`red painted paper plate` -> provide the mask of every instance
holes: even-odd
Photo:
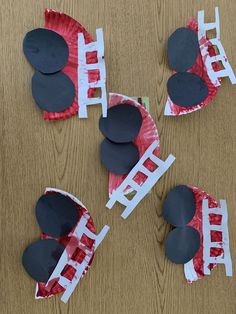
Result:
[[[79,217],[78,224],[82,216],[86,218],[87,222],[86,226],[89,230],[95,234],[95,229],[93,220],[89,212],[83,204],[77,199],[72,195],[66,192],[54,189],[47,188],[44,194],[53,193],[60,193],[65,195],[71,199],[78,209],[78,215]],[[67,245],[72,238],[73,231],[77,226],[66,236],[61,237],[57,239],[55,239],[43,233],[41,235],[41,239],[53,239],[59,242],[64,245],[66,250],[68,254],[68,261],[72,254],[73,260],[77,261],[78,263],[82,262],[85,256],[83,252],[78,250],[71,254],[69,245]],[[53,296],[66,290],[62,287],[56,281],[50,284],[50,290],[45,288],[46,284],[42,282],[38,282],[36,288],[35,298],[43,298]],[[94,241],[83,235],[79,242],[90,248],[93,253],[93,257],[90,261],[89,266],[91,265],[95,252]],[[76,269],[67,265],[63,272],[63,276],[70,280],[74,277]],[[74,238],[73,245],[78,242],[77,238]],[[88,270],[88,267],[83,274],[84,276]]]
[[[62,36],[65,40],[69,48],[69,57],[67,65],[61,70],[68,75],[73,82],[75,86],[76,94],[74,101],[71,106],[62,112],[50,112],[44,111],[44,120],[63,120],[68,118],[78,113],[78,33],[83,33],[85,38],[85,43],[87,44],[93,42],[92,38],[85,28],[78,22],[69,16],[63,13],[55,11],[51,9],[45,9],[45,28],[52,30],[56,32]],[[95,70],[89,73],[89,82],[93,82],[99,79],[99,71]],[[97,56],[96,52],[87,54],[87,63],[97,63]],[[88,96],[93,97],[94,93],[93,89],[88,90]]]

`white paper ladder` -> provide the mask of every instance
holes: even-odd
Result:
[[[225,200],[220,200],[220,208],[208,208],[208,199],[204,199],[202,204],[203,224],[203,252],[204,270],[204,274],[209,275],[211,273],[209,268],[209,264],[213,263],[214,264],[224,264],[227,277],[228,276],[232,276],[232,264],[230,252],[229,241],[228,227],[227,223],[228,219],[227,205]],[[209,215],[211,214],[222,215],[221,225],[211,225]],[[211,231],[218,231],[222,232],[222,242],[211,242]],[[210,255],[210,248],[222,248],[224,252],[222,256],[212,257]]]
[[[83,235],[84,234],[91,239],[95,240],[94,247],[95,245],[95,251],[103,240],[109,230],[109,226],[105,225],[101,231],[97,236],[89,230],[86,226],[88,221],[87,217],[82,216],[77,226],[74,231],[71,239],[67,246],[72,246],[74,252],[69,252],[71,257],[77,248],[78,248],[86,253],[85,257],[81,263],[75,261],[70,258],[68,260],[68,254],[66,248],[65,249],[58,262],[58,263],[50,277],[45,287],[50,287],[50,282],[58,282],[65,290],[60,300],[65,303],[67,302],[74,290],[76,286],[79,282],[84,272],[88,266],[91,259],[94,251],[91,249],[86,247],[80,240]],[[63,271],[66,265],[72,266],[76,271],[71,281],[61,274]],[[79,241],[79,245],[77,246],[73,244],[74,240],[74,236]],[[58,277],[60,279],[57,281]]]
[[[126,208],[121,215],[122,218],[126,219],[132,212],[137,205],[146,195],[149,191],[156,183],[164,173],[165,173],[175,160],[174,156],[170,154],[167,159],[163,161],[153,154],[154,150],[158,147],[158,142],[156,139],[149,147],[139,161],[121,184],[112,194],[109,201],[106,205],[107,208],[111,209],[116,202],[117,201],[127,207]],[[138,172],[144,173],[147,177],[146,181],[141,185],[135,182],[133,179]],[[132,187],[136,193],[130,201],[123,193],[128,186]],[[144,165],[145,162],[149,157],[151,160],[157,167],[153,172],[149,171]]]
[[[219,78],[225,77],[229,77],[232,84],[236,84],[236,78],[231,66],[229,62],[222,44],[220,40],[220,32],[219,11],[217,6],[215,9],[215,22],[211,23],[204,23],[204,10],[198,12],[198,39],[200,46],[200,50],[207,69],[208,74],[211,81],[215,86],[219,86],[221,84]],[[208,50],[208,45],[202,39],[208,37],[206,31],[216,29],[216,38],[213,39],[209,39],[209,41],[212,45],[217,47],[219,51],[219,54],[215,56],[210,57]],[[221,61],[223,65],[224,69],[218,71],[214,71],[212,64],[217,61]]]
[[[104,48],[103,29],[97,29],[96,32],[97,37],[97,41],[85,45],[85,39],[83,33],[78,33],[78,103],[79,107],[78,114],[79,118],[87,118],[87,106],[89,105],[102,104],[102,116],[107,118],[107,104],[106,81],[106,72],[104,56]],[[88,70],[99,70],[100,75],[100,79],[98,81],[89,83],[88,80]],[[86,52],[93,52],[97,50],[97,56],[98,62],[93,64],[87,64],[86,59]],[[101,88],[101,97],[92,98],[88,98],[88,92],[89,88]]]

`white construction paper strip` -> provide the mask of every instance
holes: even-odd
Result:
[[[188,262],[189,263],[184,264],[184,272],[186,280],[190,283],[191,283],[198,280],[198,277],[196,272],[194,268],[193,259]]]
[[[229,245],[229,241],[228,224],[227,225],[228,218],[227,205],[225,200],[220,200],[220,208],[208,208],[208,199],[204,199],[202,204],[203,234],[203,259],[204,265],[203,270],[205,275],[210,275],[211,272],[209,268],[209,264],[213,263],[214,264],[224,264],[225,266],[226,276],[232,276],[232,264]],[[209,215],[211,214],[222,215],[221,225],[214,225],[210,224],[210,220]],[[218,231],[222,232],[222,242],[211,242],[211,231]],[[210,248],[223,248],[224,254],[216,257],[210,257]]]
[[[131,214],[134,209],[138,204],[146,195],[162,176],[169,168],[175,160],[174,156],[170,154],[166,160],[164,161],[155,156],[152,152],[157,148],[159,142],[156,139],[149,147],[139,161],[131,171],[122,183],[112,194],[109,201],[106,205],[107,208],[111,209],[116,202],[117,201],[127,207],[122,213],[121,217],[125,219]],[[146,181],[141,185],[137,184],[133,179],[138,172],[144,173],[147,177]],[[123,193],[128,186],[132,187],[136,193],[130,201]],[[153,172],[149,171],[144,165],[145,162],[149,157],[157,167]]]
[[[236,84],[236,77],[229,62],[222,44],[220,40],[220,26],[219,11],[217,6],[215,9],[215,22],[211,23],[204,23],[204,10],[198,12],[198,39],[199,41],[201,54],[205,64],[209,77],[211,81],[215,86],[219,86],[221,83],[219,78],[225,77],[229,77],[232,84]],[[206,31],[216,29],[216,38],[207,40],[213,45],[217,47],[219,51],[218,55],[210,57],[208,51],[208,46],[203,39],[207,37]],[[223,65],[224,69],[218,71],[214,71],[212,64],[217,61],[221,61]]]
[[[96,32],[97,37],[97,41],[85,45],[85,39],[83,33],[78,33],[78,104],[79,108],[78,113],[79,118],[88,118],[87,109],[87,105],[91,105],[102,104],[102,113],[103,117],[107,117],[107,104],[106,81],[106,71],[104,55],[104,48],[103,29],[97,29]],[[98,62],[94,64],[86,64],[86,52],[93,52],[97,50],[97,56]],[[100,79],[98,81],[89,83],[88,80],[88,70],[99,70],[100,75]],[[88,98],[88,92],[89,88],[101,88],[101,97],[93,98]]]

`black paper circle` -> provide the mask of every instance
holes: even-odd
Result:
[[[25,250],[22,257],[22,262],[24,267],[26,271],[34,280],[38,282],[42,282],[46,283],[50,277],[58,262],[64,250],[64,246],[55,240],[51,239],[44,240],[39,240],[29,245]]]
[[[182,27],[177,29],[176,31],[172,33],[168,40],[168,59],[170,67],[177,72],[183,72],[191,68],[194,64],[197,58],[199,51],[199,46],[197,33],[190,29]]]
[[[100,147],[100,156],[102,164],[111,172],[115,174],[120,175],[129,173],[131,169],[135,166],[139,159],[139,151],[137,147],[137,146],[132,143],[126,143],[120,144],[114,143],[108,140],[109,139],[104,139]]]
[[[168,258],[169,259],[173,262],[177,264],[184,264],[190,261],[196,254],[200,246],[200,237],[199,233],[196,229],[189,226],[184,226],[186,227],[177,228],[173,230],[169,233],[165,242],[165,253]]]
[[[55,32],[47,29],[38,28],[31,31],[27,33],[24,39],[23,44],[23,50],[26,57],[30,64],[39,71],[43,73],[54,73],[60,70],[67,64],[69,55],[69,51],[68,46],[66,42],[62,36]]]
[[[133,141],[138,134],[140,130],[142,123],[142,116],[138,108],[134,106],[127,104],[119,104],[108,109],[107,114],[107,118],[101,117],[99,121],[99,127],[102,134],[110,140],[116,143],[127,143]]]
[[[193,191],[188,187],[184,185],[178,185],[169,192],[164,202],[163,209],[163,215],[166,221],[170,224],[174,226],[179,227],[184,226],[190,222],[194,216],[196,209],[195,197]]]
[[[62,72],[58,72],[54,74],[47,75],[36,71],[32,78],[32,94],[35,101],[39,108],[51,112],[59,112],[63,111],[67,108],[73,103],[75,96],[75,87],[71,79],[67,75]]]
[[[75,227],[78,221],[78,210],[75,204],[68,197],[63,195],[59,193],[49,193],[40,197],[37,203],[35,208],[36,216],[37,221],[42,231],[46,234],[52,237],[57,238],[64,236],[69,234],[71,230]]]
[[[176,73],[170,77],[167,83],[167,87],[168,93],[173,103],[180,106],[187,107],[191,107],[200,104],[208,95],[208,88],[204,81],[197,75],[189,72],[182,73]]]

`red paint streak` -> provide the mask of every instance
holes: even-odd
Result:
[[[59,278],[58,276],[57,278],[55,278],[49,281],[47,286],[45,287],[46,291],[50,292],[55,284],[58,282]]]
[[[131,99],[127,100],[124,96],[117,94],[112,94],[109,99],[109,108],[119,104],[128,104],[134,106],[138,108],[142,116],[143,120],[141,128],[139,134],[133,142],[139,149],[139,157],[141,158],[147,149],[155,140],[159,140],[159,137],[155,122],[154,121],[151,116],[145,108],[141,105]],[[128,175],[117,175],[109,172],[109,195],[120,186],[120,185],[127,176]],[[140,185],[144,183],[146,179],[146,177],[143,173],[139,172],[133,179]],[[152,172],[155,168],[153,162],[147,161],[144,165]],[[159,156],[160,147],[158,146],[154,153],[157,156]]]
[[[197,109],[205,107],[205,106],[211,102],[217,93],[219,89],[219,86],[215,86],[211,81],[209,77],[206,69],[205,62],[206,61],[202,59],[202,56],[200,50],[198,56],[194,65],[189,71],[190,72],[196,74],[204,80],[208,88],[209,93],[205,100],[198,105],[189,108],[178,106],[171,102],[169,102],[171,109],[172,114],[175,115],[179,115],[183,113],[188,113],[192,112]],[[208,51],[210,56],[215,56],[216,54],[214,47],[211,45],[207,38],[202,38],[200,41],[201,45],[205,43],[206,46],[208,46]],[[197,33],[198,31],[198,24],[196,20],[192,18],[190,18],[187,24],[187,27]],[[219,71],[220,69],[220,63],[216,61],[213,65],[213,67],[215,71]]]
[[[79,244],[79,242],[78,238],[77,238],[73,236],[70,237],[70,241],[69,243],[66,247],[67,257],[69,261],[72,257],[75,251]]]
[[[85,38],[85,43],[87,44],[93,41],[91,36],[81,24],[69,16],[63,13],[58,12],[50,9],[45,9],[45,28],[50,29],[60,34],[64,38],[68,45],[69,49],[69,57],[67,65],[61,70],[69,76],[75,85],[76,93],[75,99],[69,108],[62,112],[50,112],[44,111],[44,120],[63,120],[68,118],[78,113],[78,48],[78,33],[83,33]],[[92,52],[87,56],[87,63],[97,63],[97,52]],[[94,93],[94,89],[90,89],[88,93],[89,97],[93,97]],[[96,71],[94,71],[92,80],[96,79]],[[99,76],[99,71],[97,71],[97,81]],[[90,74],[89,77],[90,80]]]
[[[220,205],[214,200],[214,198],[205,192],[195,187],[189,186],[192,190],[194,194],[196,202],[196,210],[195,215],[192,220],[188,225],[194,227],[199,232],[200,236],[200,247],[198,251],[193,260],[194,268],[196,272],[199,279],[200,279],[204,276],[203,269],[203,242],[202,219],[202,200],[208,198],[209,206],[209,208],[216,208]],[[212,238],[210,239],[214,242],[222,241],[222,234],[221,236],[218,232],[216,233],[212,233]],[[212,248],[211,251],[212,256],[216,256],[214,257],[221,255],[222,251],[222,249]],[[211,219],[211,223],[214,224],[218,224],[219,220],[219,215],[212,215]],[[216,264],[212,264],[208,266],[211,271],[215,265],[216,267]]]
[[[76,272],[76,269],[70,265],[66,265],[64,269],[61,274],[63,276],[69,280],[72,280]]]

